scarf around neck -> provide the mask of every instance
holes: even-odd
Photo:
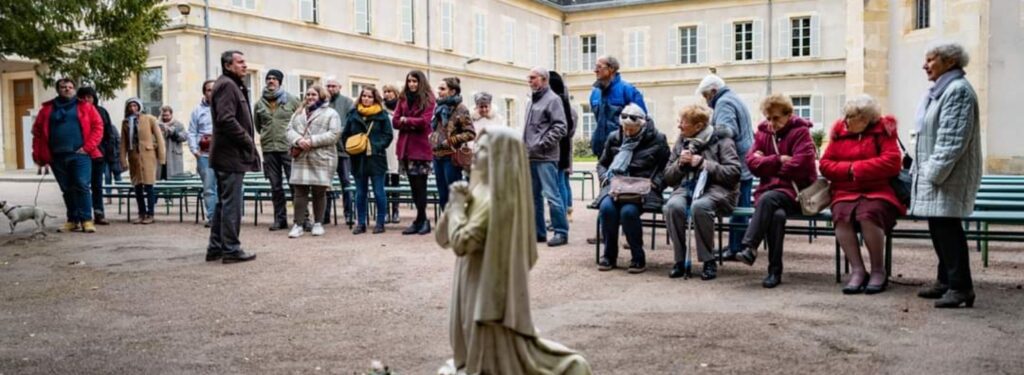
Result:
[[[280,88],[275,92],[271,92],[268,88],[264,88],[263,92],[262,97],[269,102],[276,102],[278,105],[283,104],[288,101],[288,95],[284,89]]]
[[[634,153],[647,130],[647,126],[645,124],[638,133],[632,137],[626,136],[623,131],[621,134],[623,140],[618,152],[611,163],[608,173],[608,177],[619,176],[628,176],[628,168],[631,163]]]
[[[454,95],[445,98],[439,99],[436,104],[434,112],[434,120],[433,129],[437,129],[438,125],[445,124],[448,122],[450,115],[456,106],[457,107],[462,101],[461,95]]]
[[[320,99],[312,105],[308,106],[306,110],[307,119],[317,110],[324,106],[327,102],[322,99]]]
[[[380,104],[374,104],[368,107],[361,104],[358,104],[356,109],[360,115],[364,117],[368,117],[376,115],[383,111],[383,109]]]
[[[920,132],[923,128],[928,107],[932,101],[938,100],[947,88],[949,84],[956,80],[965,76],[965,71],[961,68],[953,68],[944,73],[936,80],[934,85],[927,91],[918,107],[916,115],[916,132]]]
[[[388,111],[394,111],[397,107],[398,101],[397,97],[396,99],[388,100],[384,100],[384,104]]]

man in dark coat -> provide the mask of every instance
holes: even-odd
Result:
[[[93,87],[85,86],[78,89],[76,96],[81,100],[94,105],[103,123],[103,136],[99,147],[102,157],[92,159],[91,184],[92,204],[95,225],[109,225],[105,218],[103,187],[104,179],[108,169],[119,176],[121,169],[115,165],[119,163],[119,151],[120,137],[119,130],[113,125],[108,111],[99,104],[99,99]]]
[[[243,180],[246,172],[256,172],[262,169],[254,138],[255,129],[249,103],[249,93],[242,80],[247,71],[244,55],[238,51],[227,51],[221,54],[221,61],[223,72],[214,85],[211,107],[213,122],[213,135],[210,153],[210,167],[216,172],[218,200],[211,225],[211,233],[208,244],[206,261],[222,260],[224,264],[254,260],[256,255],[247,253],[241,249],[239,238],[240,226],[243,204]]]
[[[352,170],[350,157],[345,151],[344,137],[340,137],[336,146],[338,155],[337,172],[341,186],[342,191],[343,213],[347,225],[351,226],[353,223],[353,216],[351,195],[346,189],[352,184],[349,178]],[[342,94],[341,90],[342,86],[335,77],[328,77],[326,81],[326,89],[331,94],[330,102],[330,106],[338,113],[341,118],[342,127],[344,128],[347,122],[347,117],[349,113],[354,107],[353,100]],[[328,212],[324,215],[325,225],[329,219],[330,206],[327,207]]]

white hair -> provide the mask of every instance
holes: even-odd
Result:
[[[531,73],[535,73],[539,75],[546,81],[550,80],[550,75],[549,70],[543,67],[538,66],[533,68],[530,71]]]
[[[338,84],[338,86],[341,86],[340,82],[337,80],[336,76],[328,76],[324,81],[325,86],[327,84],[333,83],[331,82]]]
[[[702,95],[709,92],[713,90],[720,90],[725,87],[725,83],[723,79],[718,76],[714,74],[710,74],[705,77],[701,81],[696,90],[696,95]]]
[[[621,126],[633,126],[642,125],[646,124],[647,115],[642,107],[634,103],[631,103],[624,108],[621,112],[622,115],[628,115],[635,116],[643,118],[643,120],[637,121],[619,119]]]
[[[865,94],[861,94],[847,100],[843,108],[844,116],[848,118],[861,118],[869,121],[873,121],[881,117],[881,105],[872,96]]]
[[[926,56],[934,56],[945,62],[953,63],[953,67],[966,68],[969,62],[969,55],[960,43],[945,41],[940,41],[931,44],[926,53]]]

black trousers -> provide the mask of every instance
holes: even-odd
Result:
[[[427,185],[428,176],[424,175],[409,175],[410,187],[415,207],[417,211],[415,222],[417,224],[421,224],[428,220],[426,215],[427,197]]]
[[[796,201],[781,191],[772,190],[762,194],[757,200],[754,213],[741,243],[744,247],[755,249],[766,239],[769,253],[769,261],[768,272],[772,274],[781,275],[783,268],[782,258],[785,232],[786,216],[799,212],[799,207]]]
[[[211,221],[211,230],[208,245],[207,252],[212,254],[221,253],[233,253],[241,250],[239,237],[241,220],[244,202],[243,197],[243,184],[245,173],[236,173],[216,171],[218,200]]]
[[[290,179],[291,167],[291,158],[288,152],[263,152],[263,169],[265,176],[269,181],[271,186],[271,195],[274,211],[274,223],[287,226],[287,202],[284,187],[284,183]]]
[[[348,178],[351,174],[351,162],[349,157],[343,157],[339,156],[336,170],[342,189],[343,213],[346,222],[347,222],[353,219],[352,203],[352,194],[346,190],[353,182]],[[324,223],[330,222],[330,212],[331,208],[328,205],[325,210],[324,219]]]
[[[942,284],[947,285],[953,290],[964,291],[973,290],[973,285],[969,262],[969,251],[961,218],[934,217],[928,219],[928,226],[934,247],[939,260],[937,270],[937,281]]]

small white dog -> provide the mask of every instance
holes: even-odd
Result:
[[[18,223],[29,220],[34,220],[36,224],[36,233],[44,233],[46,218],[57,218],[47,213],[41,208],[34,206],[8,206],[6,201],[0,201],[0,211],[10,220],[10,233],[14,233],[15,228]]]

